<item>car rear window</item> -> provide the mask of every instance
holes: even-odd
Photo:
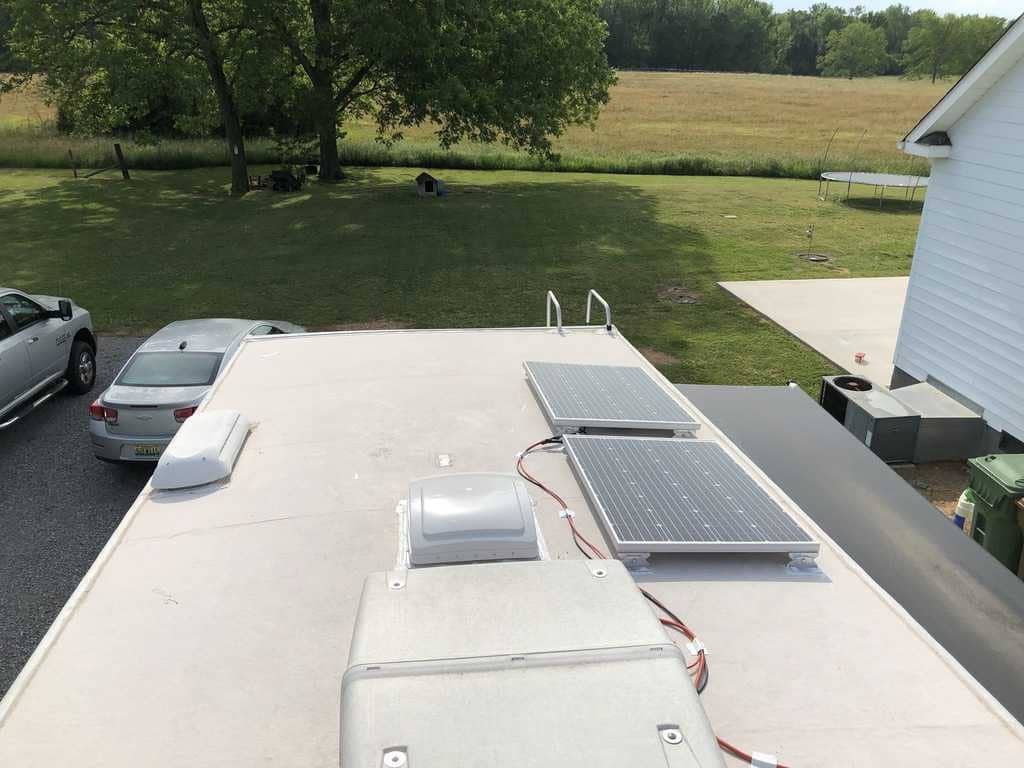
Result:
[[[150,352],[136,354],[115,383],[124,386],[142,386],[159,387],[182,386],[199,386],[212,384],[214,380],[222,358],[222,354],[197,352]]]

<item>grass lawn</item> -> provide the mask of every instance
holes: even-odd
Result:
[[[851,80],[754,74],[621,72],[595,128],[575,127],[555,143],[563,158],[555,170],[602,172],[748,175],[816,178],[820,158],[833,132],[838,129],[828,164],[831,168],[927,173],[927,162],[899,153],[895,145],[951,84],[888,77]],[[66,167],[69,147],[86,168],[112,165],[112,139],[59,136],[52,129],[53,112],[36,94],[22,93],[0,98],[0,167]],[[542,166],[538,159],[500,147],[464,144],[447,153],[439,149],[429,126],[408,130],[405,140],[388,149],[375,142],[373,126],[365,120],[346,124],[347,137],[340,146],[345,163],[351,165],[403,165],[495,169],[532,169]],[[223,142],[215,139],[162,141],[158,146],[139,146],[123,141],[130,163],[139,168],[180,168],[227,164]],[[250,139],[249,155],[256,162],[280,162],[267,139]]]
[[[178,318],[221,315],[287,319],[315,328],[383,322],[420,327],[537,325],[543,323],[545,290],[552,288],[562,300],[566,323],[582,323],[585,292],[595,286],[611,303],[616,324],[675,381],[776,385],[793,377],[810,390],[831,365],[716,287],[717,280],[895,275],[908,273],[918,219],[917,211],[816,201],[814,182],[764,179],[453,171],[442,174],[452,191],[448,198],[419,199],[413,192],[414,169],[362,169],[340,186],[311,186],[290,196],[262,191],[234,200],[225,195],[226,171],[217,169],[170,172],[138,172],[130,183],[113,173],[75,182],[66,172],[0,171],[0,281],[30,291],[70,295],[93,312],[96,325],[104,331],[146,332]],[[804,231],[815,225],[814,249],[833,254],[829,264],[812,264],[794,255],[807,246]],[[665,297],[671,287],[691,292],[699,303],[679,304]]]

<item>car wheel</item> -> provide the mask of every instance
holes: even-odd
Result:
[[[78,339],[72,345],[67,374],[70,390],[76,394],[83,394],[92,389],[96,379],[96,366],[95,353],[91,345],[84,341]]]

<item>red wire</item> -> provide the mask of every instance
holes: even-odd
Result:
[[[520,475],[554,499],[563,511],[568,511],[568,506],[562,497],[528,472],[523,463],[526,455],[542,445],[547,444],[548,440],[541,440],[531,445],[521,453],[515,466]],[[607,559],[607,555],[587,539],[577,528],[571,515],[565,516],[574,539],[581,542],[599,559]],[[706,662],[705,651],[702,649],[697,652],[695,661],[686,666],[693,676],[695,686],[700,682]],[[752,756],[721,738],[717,738],[719,747],[728,754],[748,763],[754,762]],[[695,633],[681,621],[671,618],[660,618],[662,624],[681,633],[691,641],[696,639]],[[642,588],[638,587],[647,599],[669,616],[673,613],[651,594]],[[790,768],[786,764],[778,763],[776,768]]]
[[[720,747],[723,751],[732,756],[751,764],[753,763],[753,756],[736,747],[722,738],[718,738],[717,740]],[[777,763],[777,768],[790,768],[785,764],[781,763]]]

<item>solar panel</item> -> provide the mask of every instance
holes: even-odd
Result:
[[[550,423],[557,429],[595,427],[627,429],[696,430],[700,423],[671,395],[640,367],[572,364],[527,361],[525,365],[527,376]]]
[[[816,553],[820,548],[747,471],[716,442],[703,440],[566,435],[562,443],[593,508],[601,519],[617,553],[688,552],[757,552]]]

